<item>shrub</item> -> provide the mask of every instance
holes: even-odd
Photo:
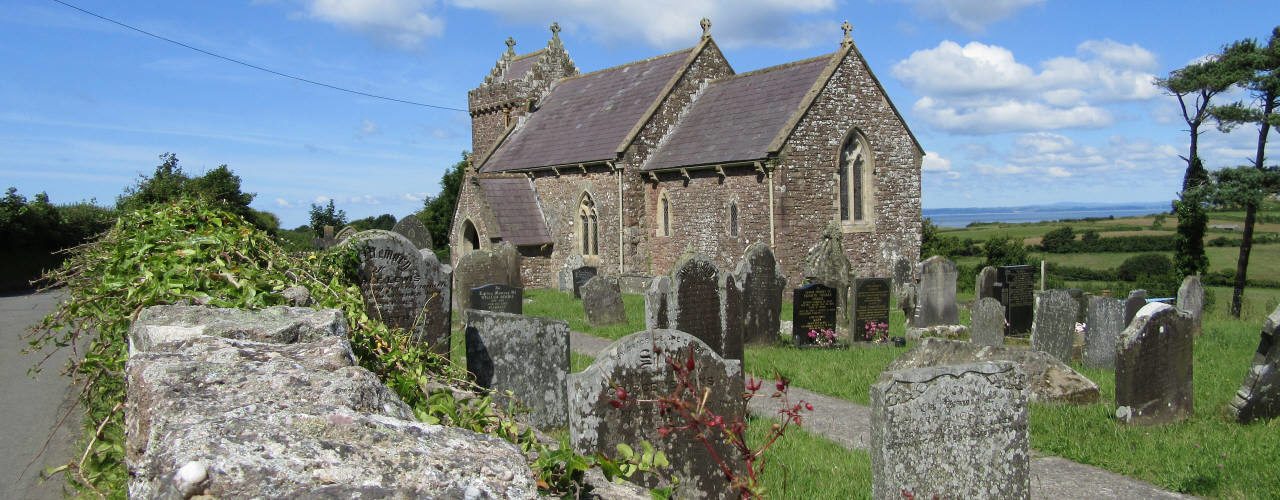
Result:
[[[1171,274],[1173,267],[1172,261],[1166,255],[1153,253],[1146,253],[1127,258],[1116,270],[1117,278],[1127,281],[1136,281],[1142,278],[1153,276],[1161,276]]]
[[[1028,255],[1026,247],[1021,240],[1005,235],[991,237],[983,244],[984,266],[1002,266],[1027,264]]]
[[[1047,232],[1042,239],[1041,247],[1045,252],[1060,253],[1069,251],[1075,241],[1075,234],[1073,230],[1070,226],[1064,226]]]

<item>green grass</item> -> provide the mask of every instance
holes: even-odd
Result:
[[[573,297],[571,293],[556,290],[534,289],[525,289],[524,296],[526,300],[524,307],[524,315],[558,319],[567,321],[571,330],[609,339],[617,339],[644,329],[644,297],[640,294],[622,294],[627,319],[626,323],[597,327],[591,326],[586,321],[581,300]]]
[[[793,427],[765,454],[767,462],[761,479],[767,496],[773,498],[836,499],[854,499],[869,498],[871,486],[870,458],[866,452],[849,450],[826,439]],[[748,421],[748,443],[754,448],[758,448],[766,437],[773,420],[753,418]]]

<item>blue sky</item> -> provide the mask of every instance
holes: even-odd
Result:
[[[1259,1],[1192,2],[1005,0],[665,0],[644,2],[468,0],[234,0],[209,2],[66,0],[85,9],[209,51],[271,69],[367,93],[454,108],[466,108],[466,91],[481,82],[512,35],[521,54],[544,46],[551,21],[559,21],[567,50],[581,69],[588,72],[695,44],[703,15],[713,19],[712,33],[738,73],[826,53],[838,46],[844,19],[854,24],[853,38],[926,149],[923,203],[926,208],[1023,205],[1069,201],[1096,202],[1170,200],[1180,184],[1187,139],[1176,102],[1148,82],[1241,37],[1265,38],[1280,19],[1280,3]],[[121,28],[47,0],[0,0],[0,183],[29,195],[46,190],[56,203],[92,199],[108,204],[140,174],[152,172],[160,154],[173,151],[192,174],[227,163],[257,197],[253,206],[279,214],[286,228],[306,223],[308,204],[333,200],[353,218],[388,213],[403,216],[421,207],[423,197],[438,192],[440,174],[471,146],[467,113],[377,100],[305,84],[223,61]],[[1255,129],[1246,127],[1230,134],[1205,133],[1201,152],[1211,168],[1245,163],[1252,155]]]

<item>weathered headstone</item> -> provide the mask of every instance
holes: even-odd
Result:
[[[467,369],[474,375],[479,386],[493,390],[499,401],[507,402],[505,392],[510,391],[517,402],[532,411],[528,417],[530,424],[542,429],[567,426],[567,379],[569,367],[569,328],[566,322],[520,315],[471,309],[466,312],[465,323]]]
[[[694,336],[708,345],[720,356],[726,357],[726,339],[724,335],[718,270],[708,258],[697,254],[686,254],[679,259],[673,268],[671,276],[671,289],[668,295],[668,310],[670,327]]]
[[[360,258],[359,283],[366,309],[370,316],[378,318],[390,327],[413,331],[413,338],[430,346],[433,351],[447,356],[450,348],[450,275],[448,266],[440,264],[431,252],[421,252],[402,236],[392,231],[372,230],[355,234],[343,244],[358,244]]]
[[[907,326],[914,324],[914,318],[916,311],[916,303],[917,289],[915,283],[908,283],[898,288],[898,305],[904,314]]]
[[[1005,331],[1005,311],[999,300],[993,297],[982,297],[975,302],[971,312],[971,326],[970,330],[971,342],[981,345],[994,346],[1003,346]]]
[[[1124,303],[1124,320],[1126,326],[1130,325],[1138,311],[1147,305],[1147,291],[1143,289],[1137,289],[1130,292]]]
[[[871,387],[871,425],[872,499],[925,498],[1030,498],[1030,458],[1027,422],[1026,376],[1014,364],[1007,362],[982,363],[915,369],[882,373],[880,381]]]
[[[523,289],[502,284],[491,283],[470,290],[471,297],[469,303],[471,309],[514,314],[523,314]]]
[[[1193,275],[1185,277],[1178,291],[1176,304],[1178,308],[1186,312],[1191,316],[1192,320],[1193,335],[1198,336],[1202,331],[1202,318],[1205,301],[1205,291],[1201,282],[1199,275]]]
[[[923,328],[938,325],[952,325],[960,323],[956,298],[957,268],[953,262],[941,256],[933,256],[922,263],[920,286],[917,293],[917,317],[912,326]]]
[[[804,263],[804,282],[821,284],[836,289],[837,311],[837,326],[844,328],[849,326],[849,314],[847,303],[852,276],[850,263],[843,249],[842,242],[842,231],[839,222],[831,222],[826,227],[819,242],[810,248]]]
[[[433,248],[433,243],[431,235],[429,231],[419,218],[413,215],[409,215],[399,220],[393,227],[393,231],[404,236],[420,249],[429,249]]]
[[[1272,419],[1280,414],[1280,342],[1277,342],[1277,336],[1280,332],[1280,306],[1264,320],[1258,348],[1242,385],[1230,403],[1230,410],[1239,423],[1249,423],[1258,419]]]
[[[809,284],[793,291],[793,340],[798,347],[813,344],[808,334],[812,331],[835,330],[836,326],[837,302],[837,292],[834,288],[819,284]]]
[[[627,321],[619,283],[617,279],[604,276],[595,276],[586,282],[580,289],[585,316],[588,323],[593,326],[600,326],[621,323]]]
[[[722,318],[723,346],[724,358],[744,360],[745,326],[743,322],[747,306],[744,301],[744,290],[738,282],[738,278],[732,273],[721,273],[719,286],[721,300],[720,309]]]
[[[913,264],[910,260],[904,258],[900,258],[895,261],[893,269],[893,283],[895,294],[900,297],[903,293],[903,288],[909,285],[914,285]]]
[[[1100,391],[1096,384],[1049,354],[1019,346],[1014,347],[986,346],[971,342],[938,338],[923,338],[918,344],[892,361],[884,370],[891,371],[927,367],[954,365],[982,362],[1006,361],[1016,363],[1027,377],[1029,393],[1028,397],[1031,402],[1075,404],[1080,405],[1097,403],[1100,399]]]
[[[859,278],[854,281],[851,309],[852,315],[851,339],[867,341],[877,340],[869,336],[868,324],[881,325],[887,329],[889,321],[891,284],[888,278]]]
[[[1066,290],[1077,303],[1077,310],[1075,320],[1076,323],[1086,323],[1087,314],[1089,299],[1089,294],[1080,289],[1071,288]]]
[[[575,252],[566,257],[557,274],[557,287],[561,292],[573,292],[573,279],[572,274],[573,270],[584,266],[584,261],[581,255]]]
[[[1129,325],[1120,335],[1117,341],[1115,384],[1117,418],[1123,422],[1144,425],[1171,423],[1190,417],[1193,412],[1193,349],[1194,343],[1188,315],[1167,304],[1151,303],[1139,310]]]
[[[670,288],[670,278],[666,276],[656,276],[651,280],[645,295],[645,328],[650,330],[655,329],[664,329],[669,328],[668,299]]]
[[[1124,304],[1121,300],[1108,297],[1091,296],[1086,321],[1086,329],[1085,348],[1083,354],[1083,363],[1087,366],[1098,368],[1115,369],[1116,341],[1121,331],[1125,329],[1124,318]]]
[[[984,266],[975,278],[975,300],[988,297],[999,299],[996,292],[997,269],[992,266]]]
[[[1065,363],[1070,363],[1072,359],[1077,303],[1066,290],[1049,290],[1036,294],[1034,319],[1031,338],[1032,348],[1049,354]]]
[[[598,274],[598,268],[591,266],[583,266],[572,270],[573,293],[575,298],[581,298],[581,288],[585,283]]]
[[[624,389],[632,400],[654,399],[674,392],[677,388],[675,374],[668,362],[668,358],[684,362],[692,351],[694,366],[693,378],[707,391],[706,408],[723,418],[726,424],[744,419],[746,408],[741,396],[744,390],[744,379],[740,361],[723,359],[704,343],[685,333],[673,330],[649,330],[630,335],[615,342],[598,355],[592,365],[582,372],[569,376],[570,398],[569,423],[570,439],[575,451],[588,455],[596,453],[617,454],[617,444],[632,446],[646,440],[665,453],[673,468],[669,472],[679,480],[674,498],[730,498],[735,496],[715,461],[702,443],[678,430],[663,436],[658,430],[679,423],[668,421],[656,404],[637,402],[616,408],[611,404],[617,397],[615,386]],[[709,433],[717,454],[722,457],[735,457],[737,452],[730,444],[719,439],[720,433]],[[631,479],[645,487],[659,486],[658,479],[651,475],[641,473]],[[727,460],[732,464],[741,463],[736,460]]]
[[[1033,267],[1028,265],[1018,265],[1016,266],[1002,266],[997,269],[997,294],[1006,310],[1006,319],[1008,323],[1007,335],[1015,335],[1029,333],[1032,327],[1035,299],[1034,293],[1035,281],[1035,271]]]
[[[471,251],[459,258],[457,266],[454,270],[454,288],[463,292],[455,294],[455,306],[461,310],[470,309],[470,294],[466,291],[488,284],[502,284],[518,288],[522,287],[520,268],[520,257],[514,246],[506,241],[490,247]]]
[[[737,270],[738,283],[743,289],[743,307],[742,324],[745,335],[744,341],[750,343],[771,344],[777,340],[780,329],[781,309],[787,281],[770,248],[762,243],[753,243],[746,250]]]
[[[351,226],[344,226],[335,236],[335,240],[339,243],[343,242],[347,239],[352,236],[357,232],[355,228]]]

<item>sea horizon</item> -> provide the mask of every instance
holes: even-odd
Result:
[[[980,207],[926,208],[922,210],[923,216],[931,220],[934,225],[941,227],[965,227],[974,222],[991,223],[1020,223],[1039,222],[1093,218],[1126,217],[1168,212],[1170,208],[1170,201],[1152,201],[1148,202],[1108,203],[1085,203],[1063,202],[1051,204],[1018,206]]]

